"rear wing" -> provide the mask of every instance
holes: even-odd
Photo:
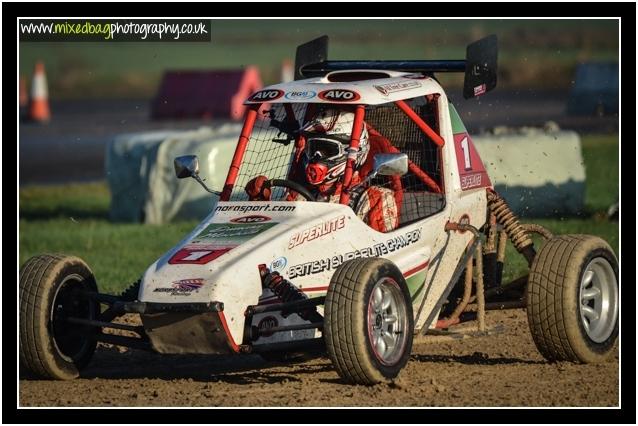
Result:
[[[351,61],[329,61],[327,53],[328,49],[328,36],[325,35],[302,45],[298,46],[296,53],[295,70],[295,80],[312,77],[321,76],[333,71],[352,70],[389,70],[407,72],[419,72],[431,75],[436,72],[465,72],[463,95],[466,99],[482,95],[496,87],[497,79],[497,35],[490,35],[467,46],[465,60],[381,60],[363,61],[359,60]]]

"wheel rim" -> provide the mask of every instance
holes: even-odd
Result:
[[[368,305],[368,337],[374,354],[382,364],[391,365],[397,362],[404,353],[408,335],[406,331],[408,322],[407,311],[403,295],[399,286],[393,279],[385,277],[376,283],[371,293]]]
[[[615,329],[618,312],[618,287],[616,277],[613,268],[605,258],[599,257],[592,260],[587,266],[582,274],[579,295],[579,307],[581,322],[589,338],[596,343],[601,343],[608,339]]]
[[[51,308],[50,321],[54,344],[61,357],[70,362],[75,362],[81,359],[89,349],[91,340],[86,336],[94,331],[93,327],[68,323],[65,318],[72,317],[90,319],[94,319],[98,313],[94,303],[89,302],[80,292],[87,289],[83,277],[74,273],[66,277],[56,291]]]

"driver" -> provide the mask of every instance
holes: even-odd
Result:
[[[341,195],[342,176],[345,172],[354,117],[353,112],[330,108],[321,110],[300,129],[306,141],[302,157],[296,168],[292,170],[290,176],[292,180],[303,185],[318,201],[338,203]],[[378,186],[370,186],[350,194],[350,205],[358,216],[371,227],[380,232],[388,232],[398,227],[401,186],[400,177],[391,177],[391,189]],[[351,186],[361,182],[371,170],[374,153],[383,152],[390,143],[376,131],[368,131],[368,125],[364,123],[358,150],[356,151]],[[244,188],[250,200],[270,200],[271,190],[265,183],[269,178],[261,175],[250,180]],[[293,201],[306,200],[303,196],[290,190],[286,200]]]

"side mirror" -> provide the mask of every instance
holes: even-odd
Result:
[[[181,179],[198,175],[199,171],[198,157],[195,155],[186,155],[184,156],[176,157],[174,160],[174,165],[175,171],[177,178]]]
[[[404,153],[393,153],[391,154],[376,154],[374,157],[373,170],[368,174],[364,180],[350,188],[349,192],[355,191],[359,188],[368,183],[375,177],[378,175],[387,176],[400,176],[405,175],[408,171],[408,156]]]
[[[176,157],[174,160],[175,175],[180,179],[191,177],[193,178],[207,191],[218,196],[221,196],[221,192],[212,190],[207,187],[199,175],[199,166],[198,157],[195,155],[186,155],[184,156]]]
[[[404,153],[393,153],[389,154],[377,154],[374,156],[373,175],[392,176],[400,176],[405,175],[408,171],[408,156]]]

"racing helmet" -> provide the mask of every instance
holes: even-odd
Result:
[[[337,180],[345,171],[355,113],[331,108],[320,111],[300,129],[306,135],[306,142],[304,154],[304,165],[307,182],[313,185],[320,185],[329,184]],[[365,162],[369,151],[368,132],[364,123],[354,166],[356,170]]]

